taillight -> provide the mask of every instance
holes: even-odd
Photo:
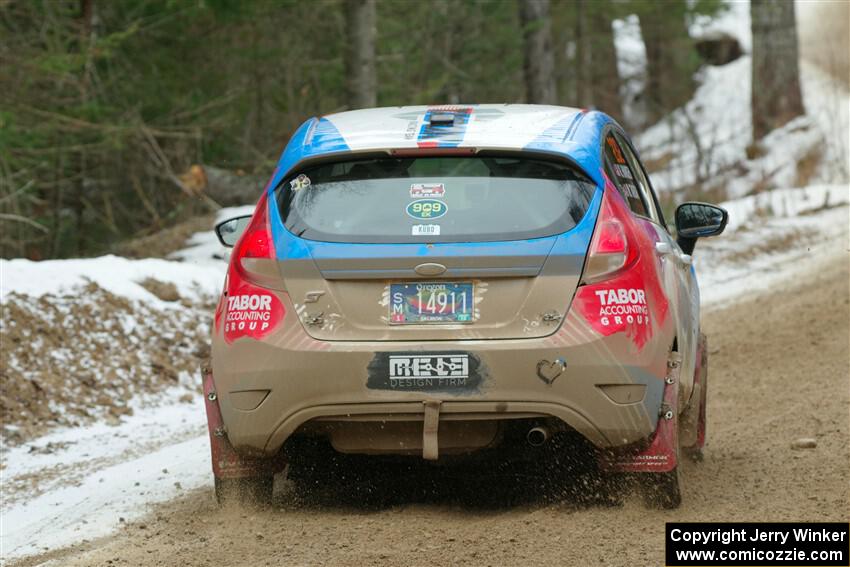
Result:
[[[637,249],[631,236],[632,230],[628,211],[625,204],[613,186],[606,184],[598,219],[590,245],[584,271],[582,283],[590,283],[608,279],[633,263],[637,257]]]
[[[241,276],[248,280],[261,285],[269,285],[269,278],[277,275],[276,266],[276,257],[268,213],[268,193],[264,192],[259,201],[251,221],[233,250],[231,262]]]

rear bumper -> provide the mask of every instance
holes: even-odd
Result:
[[[600,448],[620,447],[646,439],[655,431],[663,396],[667,359],[672,338],[661,331],[639,349],[623,333],[602,337],[592,331],[580,318],[568,316],[557,333],[538,339],[368,343],[318,341],[307,336],[297,321],[260,342],[247,338],[228,344],[216,333],[213,346],[213,377],[227,438],[240,453],[273,456],[300,426],[319,420],[350,421],[425,421],[425,402],[440,402],[439,420],[494,420],[530,417],[555,417]],[[407,389],[392,388],[379,374],[385,366],[380,363],[393,354],[465,354],[477,363],[477,380],[436,390],[426,383]],[[560,373],[550,363],[560,359],[567,365]]]

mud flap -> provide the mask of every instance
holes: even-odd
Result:
[[[214,475],[217,479],[255,478],[273,475],[282,467],[273,459],[254,458],[242,456],[236,451],[228,440],[217,398],[211,368],[205,366],[202,370],[203,380],[203,388],[211,452],[212,467]]]
[[[648,445],[637,449],[632,448],[621,450],[607,451],[600,454],[599,463],[600,469],[607,472],[653,472],[662,473],[674,470],[678,463],[678,391],[681,363],[681,356],[677,353],[673,352],[668,360],[667,374],[665,378],[665,387],[659,416],[656,428]]]
[[[706,437],[706,413],[708,385],[708,360],[707,339],[704,334],[700,334],[697,350],[696,363],[694,378],[694,392],[691,403],[688,408],[684,411],[681,419],[680,440],[682,447],[692,450],[699,451],[704,446]]]

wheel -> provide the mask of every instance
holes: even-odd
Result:
[[[259,477],[243,478],[215,478],[215,494],[217,502],[221,505],[235,504],[244,506],[263,507],[270,505],[272,500],[273,486],[273,475]]]
[[[651,508],[668,509],[674,509],[679,507],[682,499],[680,488],[680,482],[679,467],[677,466],[674,470],[662,473],[640,473],[639,480],[643,494],[644,501],[646,506]]]

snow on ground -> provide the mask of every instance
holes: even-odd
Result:
[[[36,262],[21,259],[0,260],[0,307],[3,311],[3,400],[21,405],[4,409],[25,423],[3,423],[0,471],[0,562],[107,534],[143,514],[153,504],[210,483],[209,444],[197,366],[206,346],[213,305],[224,279],[227,253],[210,230],[194,235],[188,247],[174,255],[174,260],[149,259],[133,260],[116,256]],[[222,209],[216,222],[254,211],[253,206]],[[32,433],[46,428],[51,432],[32,439]],[[45,428],[26,427],[42,421]],[[163,293],[161,284],[174,286]]]
[[[143,301],[160,308],[168,309],[174,307],[173,302],[163,301],[140,284],[148,278],[175,285],[181,296],[192,300],[204,300],[219,293],[225,273],[227,250],[218,241],[212,229],[192,235],[186,248],[173,254],[173,260],[154,259],[132,259],[109,255],[95,258],[36,261],[21,259],[0,259],[0,302],[11,292],[36,297],[49,294],[59,295],[71,293],[93,282],[103,289],[127,299]],[[224,208],[217,212],[216,223],[238,216],[253,214],[254,206]]]
[[[209,353],[209,330],[212,312],[224,279],[227,251],[218,243],[211,229],[192,237],[203,246],[188,248],[179,260],[135,259],[114,256],[34,262],[26,259],[0,260],[0,329],[4,346],[0,352],[0,428],[3,434],[0,446],[14,445],[53,428],[84,424],[96,420],[116,421],[144,406],[158,404],[170,399],[162,390],[180,385],[183,398],[199,391],[198,367]],[[251,211],[254,207],[222,209],[218,221]]]
[[[58,431],[4,454],[2,513],[0,517],[0,555],[4,562],[17,557],[65,546],[73,542],[100,537],[120,528],[122,522],[140,518],[153,505],[210,483],[209,444],[204,432],[205,423],[202,397],[198,396],[195,403],[163,406],[132,416],[116,427],[103,424]]]
[[[14,418],[3,423],[0,519],[0,557],[5,560],[109,533],[120,526],[120,518],[131,519],[144,515],[149,505],[210,483],[209,448],[204,431],[206,426],[197,367],[205,352],[213,305],[224,279],[226,252],[210,230],[193,236],[194,246],[176,255],[183,261],[154,259],[133,260],[116,256],[36,262],[21,259],[0,260],[0,307],[3,311],[3,410]],[[253,207],[221,210],[218,221],[252,211]],[[52,427],[52,431],[32,440],[31,435]]]
[[[751,147],[752,132],[750,120],[749,91],[751,57],[744,56],[733,62],[719,67],[709,66],[704,69],[700,86],[690,102],[639,136],[637,143],[645,160],[667,165],[651,174],[654,185],[661,191],[674,191],[700,184],[707,188],[724,187],[729,198],[742,197],[757,188],[792,187],[799,183],[799,162],[805,158],[818,161],[805,183],[846,181],[850,95],[833,79],[813,65],[803,62],[801,68],[803,95],[808,114],[797,118],[769,134],[755,147]]]
[[[0,260],[0,302],[10,293],[34,296],[72,294],[91,282],[116,295],[132,300],[143,301],[164,309],[173,308],[174,304],[160,299],[140,285],[147,278],[174,284],[182,297],[199,300],[219,292],[223,279],[223,267],[218,265],[191,264],[157,259],[134,260],[115,256],[105,256],[96,258],[52,260],[36,262],[24,259]]]
[[[739,301],[750,294],[765,291],[800,274],[815,270],[823,262],[848,262],[850,247],[850,209],[850,188],[846,185],[823,185],[803,188],[777,190],[747,197],[721,204],[729,213],[729,225],[722,236],[699,240],[693,256],[698,277],[703,308],[710,308],[734,301]]]
[[[214,232],[210,230],[196,233],[189,239],[185,248],[170,255],[174,259],[197,264],[207,264],[212,262],[219,266],[223,263],[219,260],[227,258],[228,252],[219,242]],[[253,214],[255,205],[221,209],[216,216],[216,224],[235,217]]]

